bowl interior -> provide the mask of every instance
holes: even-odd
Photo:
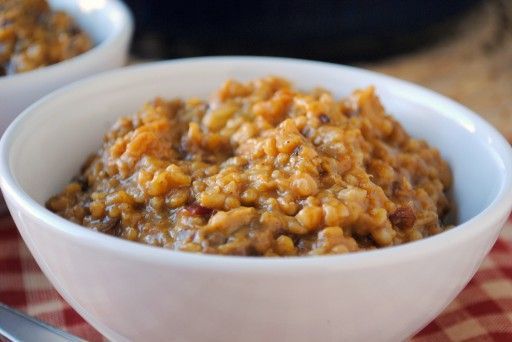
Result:
[[[86,31],[90,36],[94,43],[96,45],[106,40],[110,37],[115,35],[122,27],[122,21],[118,11],[112,9],[118,5],[116,1],[98,0],[78,0],[74,1],[64,0],[48,0],[52,9],[65,11],[72,16],[82,29]]]
[[[414,137],[425,139],[432,145],[439,149],[452,168],[454,180],[453,195],[457,205],[458,223],[464,222],[481,212],[492,202],[505,184],[506,167],[502,157],[495,146],[496,134],[487,124],[463,107],[434,93],[407,83],[358,69],[321,63],[290,60],[254,58],[209,58],[184,61],[157,63],[145,66],[130,68],[89,79],[55,93],[26,111],[9,134],[7,146],[10,169],[16,180],[25,192],[42,205],[52,195],[62,190],[63,186],[76,174],[87,156],[98,148],[106,131],[119,116],[133,113],[147,101],[159,95],[167,98],[195,96],[207,97],[227,78],[248,80],[272,74],[289,78],[298,88],[309,89],[319,86],[329,89],[337,96],[349,95],[354,88],[374,85],[388,113],[397,118]]]

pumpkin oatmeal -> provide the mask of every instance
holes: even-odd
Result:
[[[52,11],[45,0],[0,0],[0,76],[24,72],[60,62],[78,55],[92,48],[92,43],[88,35],[81,30],[69,15],[61,11]]]
[[[169,101],[159,98],[148,103],[135,115],[120,118],[106,135],[99,151],[89,158],[76,178],[62,193],[48,200],[47,207],[67,219],[97,231],[148,244],[176,250],[217,254],[261,256],[289,256],[345,253],[401,244],[433,235],[447,229],[442,220],[451,207],[445,193],[451,185],[451,171],[437,150],[422,141],[410,137],[398,122],[386,114],[372,87],[355,91],[350,97],[339,100],[323,89],[304,92],[295,89],[285,80],[273,76],[245,83],[229,80],[207,101],[196,98]]]

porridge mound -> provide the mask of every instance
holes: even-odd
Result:
[[[120,118],[107,133],[100,149],[87,160],[80,173],[62,192],[48,200],[47,207],[61,216],[86,227],[126,239],[175,250],[216,254],[258,256],[294,256],[344,253],[397,245],[437,234],[448,228],[442,221],[450,208],[446,193],[451,184],[451,171],[438,151],[423,141],[411,138],[397,121],[386,113],[372,87],[356,91],[349,97],[339,100],[323,88],[305,92],[294,89],[288,81],[273,76],[245,83],[228,79],[208,101],[197,98],[168,100],[158,98],[148,103],[135,115]]]

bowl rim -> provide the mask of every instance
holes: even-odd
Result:
[[[95,45],[90,49],[78,55],[54,64],[49,65],[25,72],[11,75],[0,76],[0,85],[11,83],[31,81],[30,78],[35,78],[50,77],[54,74],[65,71],[71,67],[79,66],[87,59],[92,59],[101,54],[103,51],[108,50],[119,41],[129,38],[134,30],[134,21],[133,16],[130,10],[124,2],[120,0],[107,0],[105,6],[101,10],[113,10],[120,19],[121,23],[119,29],[111,31],[108,36]],[[71,0],[77,2],[81,0]],[[77,17],[73,16],[74,20]]]
[[[325,268],[340,267],[351,269],[376,266],[405,259],[410,260],[446,248],[456,248],[457,244],[478,235],[491,226],[504,224],[512,207],[512,150],[509,144],[499,132],[482,118],[464,106],[454,101],[423,87],[375,72],[350,66],[306,60],[275,57],[227,56],[214,57],[198,57],[155,62],[131,66],[89,77],[66,86],[47,95],[23,111],[8,128],[0,142],[0,185],[5,197],[37,222],[47,226],[50,232],[64,234],[75,243],[99,249],[106,249],[114,253],[152,263],[172,264],[194,269],[223,269],[227,271],[254,272],[266,272],[270,270],[284,272],[295,272],[307,268],[311,271],[320,271]],[[497,154],[504,170],[500,189],[490,204],[479,213],[465,222],[434,236],[400,245],[373,250],[339,255],[311,256],[302,256],[283,258],[270,258],[199,254],[177,251],[130,241],[91,230],[69,221],[53,213],[30,197],[17,182],[11,171],[10,160],[10,150],[18,132],[24,130],[25,123],[36,117],[38,107],[80,89],[84,89],[108,79],[128,77],[147,70],[174,67],[192,63],[227,63],[275,62],[282,63],[295,63],[304,66],[321,66],[342,69],[348,72],[364,74],[398,88],[410,98],[420,94],[441,112],[454,111],[479,128],[478,137],[485,140]],[[16,219],[16,211],[13,215]]]

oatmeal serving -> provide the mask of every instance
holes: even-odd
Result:
[[[81,30],[69,15],[61,11],[52,11],[45,0],[0,0],[0,76],[24,72],[60,62],[78,55],[92,48],[92,43],[88,35]]]
[[[296,90],[286,79],[268,77],[245,83],[227,80],[208,101],[197,98],[168,100],[158,98],[148,103],[136,114],[120,118],[107,133],[100,149],[87,160],[80,173],[62,192],[48,200],[47,207],[61,216],[86,227],[126,239],[175,250],[216,254],[259,256],[291,256],[345,253],[401,244],[433,235],[448,229],[442,220],[451,208],[446,193],[451,184],[451,171],[439,152],[423,141],[411,138],[397,121],[386,113],[372,87],[356,91],[348,98],[336,99],[328,90],[318,89],[307,92]]]

